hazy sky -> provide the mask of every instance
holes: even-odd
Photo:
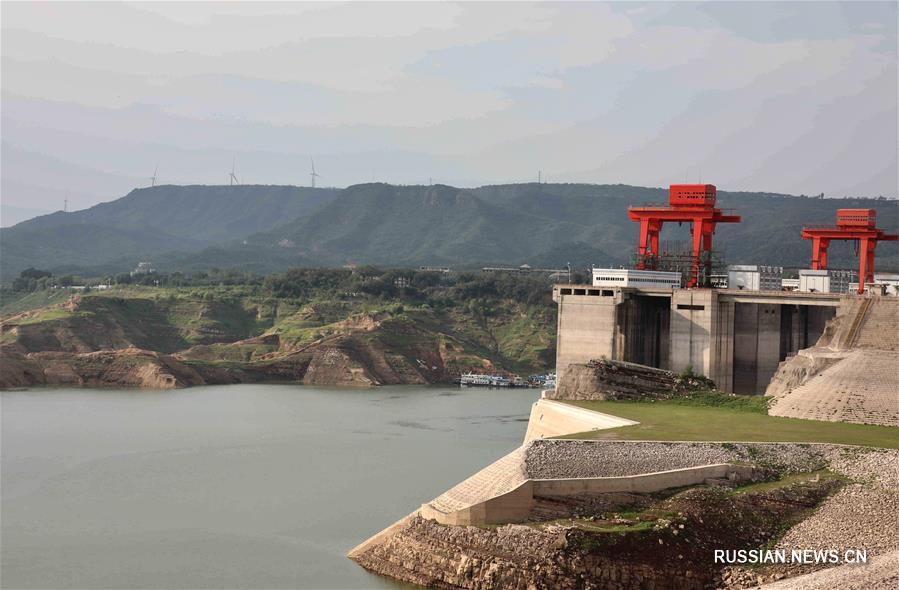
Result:
[[[550,182],[574,181],[662,186],[687,179],[716,183],[722,189],[837,195],[897,195],[897,3],[889,2],[544,3],[253,4],[249,3],[58,4],[2,2],[2,204],[40,210],[60,209],[67,193],[74,209],[119,197],[135,186],[146,186],[157,163],[160,183],[225,183],[234,157],[244,183],[308,184],[309,160],[313,155],[323,185],[343,186],[373,180],[401,183],[439,182],[461,186],[535,180],[539,169]]]

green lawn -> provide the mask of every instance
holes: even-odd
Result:
[[[820,442],[894,448],[899,448],[899,428],[894,427],[805,420],[770,416],[759,410],[758,397],[754,396],[747,401],[743,396],[720,396],[724,403],[709,402],[709,397],[694,402],[684,401],[629,402],[619,401],[565,401],[569,404],[641,422],[636,425],[570,435],[563,438],[598,439],[695,441]]]

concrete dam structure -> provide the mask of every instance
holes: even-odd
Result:
[[[717,289],[655,289],[562,284],[554,286],[553,297],[558,306],[557,349],[557,372],[560,383],[568,366],[602,358],[635,363],[678,372],[691,368],[713,380],[722,391],[746,394],[762,394],[782,361],[815,344],[836,312],[842,298],[841,294]]]

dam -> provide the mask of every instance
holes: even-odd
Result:
[[[811,269],[800,269],[795,291],[785,291],[781,267],[732,266],[722,281],[723,263],[711,247],[716,224],[741,222],[741,218],[716,207],[716,187],[710,184],[670,185],[668,203],[628,207],[628,217],[639,224],[638,245],[634,269],[592,268],[592,284],[558,284],[553,287],[553,299],[558,307],[556,373],[561,384],[569,365],[604,359],[628,362],[676,372],[690,370],[711,379],[721,391],[743,394],[764,394],[781,363],[816,344],[844,302],[852,301],[845,293],[851,285],[830,285],[842,274],[828,272],[827,249],[830,240],[860,240],[858,281],[851,286],[860,299],[876,294],[887,295],[887,282],[895,294],[896,277],[880,279],[874,272],[874,251],[878,241],[897,241],[899,236],[878,228],[875,209],[837,209],[835,226],[804,226],[801,237],[813,241]],[[691,247],[685,250],[664,245],[659,241],[664,224],[691,223]],[[860,323],[868,306],[854,316]],[[859,328],[850,320],[851,333]]]
[[[817,342],[845,296],[838,293],[765,291],[749,291],[734,289],[674,289],[558,284],[553,287],[553,299],[558,307],[557,344],[557,373],[560,382],[569,364],[585,363],[597,359],[625,361],[678,372],[690,369],[711,378],[722,391],[745,394],[762,394],[782,361]]]

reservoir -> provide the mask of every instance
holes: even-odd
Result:
[[[400,585],[366,572],[344,557],[348,550],[522,443],[530,406],[539,396],[537,390],[407,386],[351,389],[280,385],[231,385],[160,391],[136,390],[45,389],[1,393],[2,432],[2,586],[10,588],[396,588]]]

